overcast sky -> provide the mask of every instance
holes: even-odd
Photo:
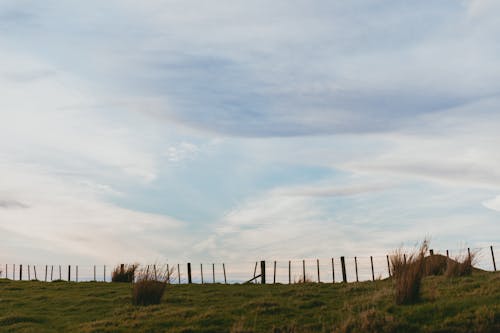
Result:
[[[232,1],[44,1],[0,0],[0,261],[33,263],[215,260],[222,261],[383,254],[396,247],[430,237],[434,247],[482,246],[500,242],[500,37],[499,2],[495,1]]]

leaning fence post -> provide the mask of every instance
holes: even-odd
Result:
[[[335,283],[335,275],[334,262],[334,258],[331,258],[332,270],[332,283]]]
[[[386,255],[387,263],[387,265],[389,277],[391,277],[390,261],[389,256],[390,255]]]
[[[496,268],[496,264],[494,255],[493,246],[490,246],[490,247],[492,258],[494,270],[494,271],[498,270]]]
[[[347,283],[346,267],[345,264],[345,257],[343,256],[341,256],[341,264],[342,272],[343,282],[346,283]]]
[[[357,262],[357,258],[355,255],[354,260],[355,258],[355,268],[356,278],[356,282],[359,282],[358,275],[358,267]]]
[[[288,276],[289,284],[291,284],[291,262],[289,259],[288,266]]]
[[[187,263],[187,268],[188,280],[188,284],[191,284],[192,283],[191,270],[191,263]]]
[[[319,284],[320,282],[320,270],[319,263],[319,259],[317,259],[317,278]]]
[[[222,264],[224,276],[224,283],[227,284],[226,274],[225,265],[223,262]]]
[[[303,260],[303,283],[306,283],[306,275],[305,264],[305,260]]]
[[[274,265],[273,278],[273,284],[277,283],[276,282],[276,261],[274,261]]]
[[[263,259],[260,263],[261,269],[261,284],[266,284],[266,271],[265,262]]]
[[[370,256],[371,264],[372,280],[375,281],[374,269],[373,260],[373,256]]]
[[[203,265],[201,262],[200,266],[201,276],[201,284],[204,284],[203,269]]]

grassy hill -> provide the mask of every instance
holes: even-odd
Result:
[[[129,284],[117,283],[49,283],[0,280],[0,331],[5,332],[244,332],[500,332],[500,273],[475,272],[473,276],[460,278],[428,277],[424,279],[421,301],[412,305],[398,306],[394,304],[392,280],[346,284],[242,285],[173,285],[168,287],[162,304],[148,307],[135,307],[131,305],[131,288]]]

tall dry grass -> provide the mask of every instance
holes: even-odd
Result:
[[[155,267],[154,271],[148,267],[137,270],[136,278],[132,290],[132,301],[133,305],[137,305],[146,306],[160,303],[165,291],[166,286],[170,282],[170,278],[173,273],[173,269],[169,270],[163,267]]]
[[[135,273],[138,267],[138,264],[128,264],[124,265],[119,265],[114,268],[112,272],[112,282],[126,282],[130,283],[134,281],[135,277]]]
[[[429,246],[428,240],[424,240],[417,250],[412,253],[405,255],[402,249],[396,250],[390,258],[391,266],[393,274],[395,287],[395,300],[396,304],[408,304],[416,302],[419,299],[421,283],[425,270],[425,254],[427,253]]]
[[[446,269],[444,273],[445,276],[450,278],[455,277],[467,276],[472,274],[474,264],[477,258],[477,252],[471,252],[470,254],[464,255],[460,255],[454,258],[448,260]]]

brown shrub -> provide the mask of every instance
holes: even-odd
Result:
[[[420,292],[421,281],[424,275],[425,265],[425,255],[428,249],[428,241],[424,240],[420,246],[420,248],[406,257],[401,250],[397,250],[391,257],[392,272],[393,272],[395,287],[395,298],[396,304],[408,304],[413,303],[418,300]]]
[[[454,258],[456,259],[448,259],[447,263],[447,267],[445,272],[445,276],[450,278],[453,277],[467,276],[472,274],[473,269],[473,265],[475,261],[476,257],[476,253],[470,253],[470,255],[460,256]]]
[[[170,270],[162,268],[151,270],[150,271],[149,266],[145,269],[139,270],[135,281],[133,284],[132,293],[132,303],[135,305],[139,305],[146,306],[160,303],[165,291],[166,286],[169,282],[174,269]]]
[[[138,266],[137,264],[129,264],[127,265],[120,265],[116,266],[112,272],[112,282],[128,282],[130,283],[134,281],[135,273]]]
[[[424,275],[426,276],[437,275],[443,275],[445,272],[447,268],[447,264],[448,258],[444,256],[435,254],[425,258],[425,270]]]

